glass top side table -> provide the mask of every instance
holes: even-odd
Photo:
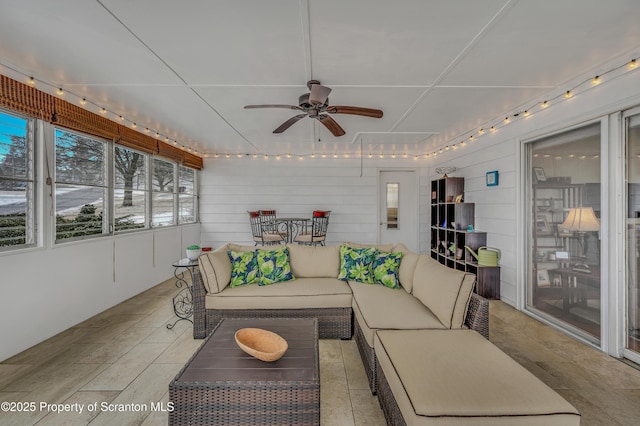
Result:
[[[174,268],[174,275],[176,279],[175,286],[180,289],[176,295],[172,298],[174,314],[178,317],[172,324],[167,324],[167,329],[172,329],[178,321],[185,320],[194,323],[191,319],[193,312],[193,296],[192,292],[193,274],[195,268],[198,268],[198,260],[191,260],[187,258],[183,258],[173,262],[172,265]],[[187,273],[190,280],[187,282]]]

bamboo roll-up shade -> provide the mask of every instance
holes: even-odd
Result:
[[[196,169],[202,169],[202,158],[141,133],[106,118],[98,114],[86,110],[78,106],[0,74],[0,106],[34,118],[41,119],[69,129],[112,140],[119,144],[131,148],[158,155]]]

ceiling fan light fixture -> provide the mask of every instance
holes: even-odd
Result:
[[[290,118],[272,132],[278,134],[283,132],[300,120],[305,117],[316,119],[321,123],[336,137],[342,136],[346,134],[344,130],[332,117],[326,114],[345,114],[356,115],[374,118],[382,118],[383,112],[378,109],[367,108],[352,106],[333,106],[329,105],[328,95],[333,90],[325,86],[322,86],[318,80],[310,80],[306,83],[310,91],[298,97],[298,106],[291,105],[275,104],[251,105],[245,105],[244,109],[271,108],[283,108],[301,111],[302,113]]]

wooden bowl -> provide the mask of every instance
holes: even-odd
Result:
[[[236,342],[241,349],[248,354],[256,358],[266,362],[272,362],[277,360],[282,357],[288,348],[287,341],[277,334],[267,330],[256,328],[244,328],[236,331],[235,336]]]

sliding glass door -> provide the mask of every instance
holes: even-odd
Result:
[[[626,159],[627,163],[626,177],[627,189],[626,204],[627,232],[626,236],[627,266],[626,294],[627,306],[626,348],[640,357],[640,108],[625,114],[626,142]]]
[[[601,210],[601,128],[600,121],[527,143],[529,177],[527,203],[528,238],[526,303],[527,309],[594,343],[600,342],[601,332],[600,214]]]

